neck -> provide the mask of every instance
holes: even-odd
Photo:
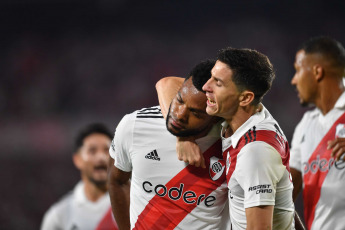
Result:
[[[253,115],[258,112],[262,110],[263,108],[262,104],[260,103],[259,105],[255,106],[251,106],[251,105],[244,107],[239,107],[234,116],[225,119],[229,126],[226,131],[225,133],[225,137],[229,137],[234,133],[235,133],[237,129],[241,126]]]
[[[83,179],[84,185],[84,191],[87,198],[89,200],[93,202],[95,202],[101,198],[107,191],[107,186],[105,182],[104,185],[97,185],[87,179],[85,179],[84,181]]]
[[[320,109],[323,115],[327,114],[330,110],[334,108],[335,104],[341,95],[344,91],[344,86],[342,80],[340,81],[333,81],[329,80],[329,81],[322,85],[321,84],[319,92],[315,103],[316,107]]]

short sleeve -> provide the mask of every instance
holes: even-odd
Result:
[[[56,210],[55,206],[52,206],[45,214],[42,221],[40,230],[62,230],[63,228],[61,225],[61,221],[59,221],[57,209]]]
[[[235,175],[236,179],[244,191],[244,208],[253,207],[263,205],[275,205],[276,186],[282,177],[286,169],[282,162],[280,154],[271,146],[264,142],[258,141],[250,143],[243,147],[238,156],[236,167],[236,173]]]
[[[115,160],[115,161],[114,165],[119,169],[123,171],[129,172],[132,171],[132,165],[130,152],[132,144],[133,136],[134,117],[133,114],[129,114],[125,116],[124,116],[118,125],[115,132],[114,138],[112,141],[109,151],[110,156]]]
[[[290,161],[289,163],[290,167],[300,171],[302,170],[301,155],[301,145],[300,145],[303,141],[304,136],[303,135],[302,129],[304,117],[295,128],[291,144],[290,155]]]

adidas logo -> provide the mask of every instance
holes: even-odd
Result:
[[[152,151],[145,156],[146,159],[150,159],[160,161],[160,159],[156,150],[154,150]]]

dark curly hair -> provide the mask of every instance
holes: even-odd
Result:
[[[337,41],[336,40],[326,36],[317,36],[319,37],[314,37],[305,42],[300,46],[298,50],[304,50],[306,54],[320,54],[330,61],[333,66],[339,68],[345,68],[345,50],[341,43]]]
[[[247,49],[239,49],[228,47],[220,51],[218,55],[218,60],[228,65],[233,72],[232,80],[240,91],[249,90],[254,93],[255,97],[252,103],[253,105],[257,105],[262,101],[263,97],[271,87],[273,81],[275,77],[275,73],[272,65],[269,60],[267,56],[255,50]]]
[[[204,92],[202,89],[203,85],[211,78],[211,71],[215,64],[215,60],[211,60],[209,59],[204,61],[203,61],[196,65],[190,72],[188,76],[185,80],[186,81],[191,77],[192,77],[192,81],[195,88],[196,88],[200,91]]]
[[[83,144],[84,139],[92,134],[96,133],[103,134],[108,137],[111,141],[113,137],[113,135],[108,129],[106,126],[100,123],[92,123],[94,124],[90,124],[84,128],[80,130],[77,136],[76,135],[75,146],[75,152],[78,151],[78,150]]]

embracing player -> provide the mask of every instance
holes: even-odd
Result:
[[[152,107],[139,110],[125,116],[118,125],[110,154],[115,160],[115,164],[110,169],[109,183],[111,200],[114,214],[120,229],[229,229],[229,218],[227,200],[227,189],[225,177],[225,164],[222,158],[221,143],[219,135],[220,127],[219,118],[210,116],[205,112],[206,106],[206,97],[201,88],[210,77],[210,71],[214,64],[213,60],[200,63],[194,68],[177,93],[170,106],[166,121],[164,119],[159,107]],[[200,145],[208,168],[197,168],[180,161],[176,157],[176,139],[174,135],[181,136],[194,136]]]

